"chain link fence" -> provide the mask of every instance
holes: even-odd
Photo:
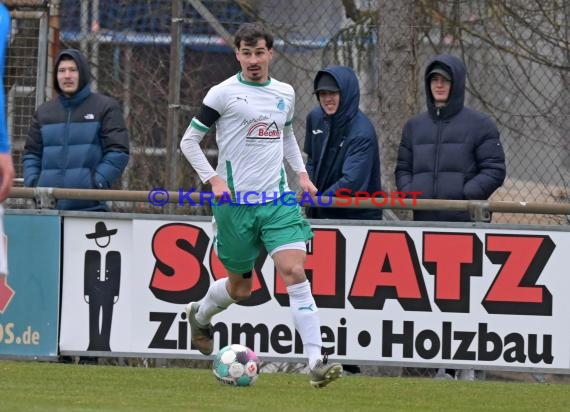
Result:
[[[240,69],[228,40],[243,21],[262,21],[276,34],[275,55],[270,74],[293,85],[297,94],[295,131],[302,148],[306,115],[317,102],[312,92],[312,81],[317,70],[332,63],[352,66],[361,81],[361,108],[374,122],[381,140],[382,177],[386,191],[393,189],[395,157],[405,119],[425,109],[423,71],[431,55],[447,51],[463,57],[468,69],[466,104],[490,114],[498,123],[507,156],[507,180],[491,199],[533,202],[567,202],[570,164],[568,134],[570,127],[570,2],[563,0],[467,0],[289,0],[235,0],[7,0],[14,18],[7,64],[6,87],[9,121],[18,176],[22,177],[20,157],[34,107],[53,96],[52,60],[61,48],[74,47],[83,50],[90,60],[94,89],[121,101],[131,137],[132,157],[121,184],[123,189],[148,190],[155,187],[203,189],[196,175],[178,151],[178,142],[209,87],[236,73]],[[565,216],[496,214],[494,222],[567,224]],[[215,163],[217,153],[213,133],[202,142],[210,160]],[[157,212],[147,205],[122,205],[123,210]],[[202,209],[178,207],[168,213],[208,213]]]

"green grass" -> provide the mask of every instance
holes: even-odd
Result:
[[[347,376],[326,388],[318,390],[310,387],[307,376],[301,374],[263,373],[253,387],[237,388],[219,384],[209,370],[174,368],[138,368],[114,366],[62,364],[55,363],[0,361],[0,411],[138,411],[205,411],[263,411],[276,412],[299,411],[455,411],[570,411],[570,390],[566,384],[509,383],[493,381],[439,381],[423,378],[388,378],[357,376]]]

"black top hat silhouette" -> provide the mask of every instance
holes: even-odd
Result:
[[[111,236],[117,233],[117,229],[115,229],[107,230],[106,226],[104,222],[97,222],[95,226],[95,232],[93,233],[86,234],[87,239],[94,239],[102,237]]]

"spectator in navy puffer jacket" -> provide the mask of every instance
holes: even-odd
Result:
[[[92,92],[89,83],[90,77],[88,63],[79,50],[67,49],[60,52],[56,59],[54,73],[54,86],[59,96],[39,106],[32,120],[23,154],[24,184],[28,187],[78,188],[85,189],[109,189],[124,171],[129,159],[129,145],[127,129],[118,102],[107,96]],[[108,210],[105,202],[86,200],[69,200],[63,199],[57,201],[57,208],[61,210],[78,210],[101,211]]]
[[[307,155],[307,163],[306,168],[310,178],[323,196],[338,196],[339,189],[343,196],[354,196],[358,192],[363,192],[370,196],[381,191],[380,161],[378,140],[374,126],[366,115],[359,109],[360,89],[357,77],[351,68],[344,66],[331,66],[318,71],[314,80],[314,90],[320,106],[314,108],[307,116],[304,150]],[[359,208],[309,207],[306,215],[311,218],[328,219],[382,220],[382,209],[378,208],[365,209]]]
[[[506,174],[505,157],[496,125],[489,116],[464,106],[466,69],[462,61],[455,56],[445,54],[434,57],[425,69],[425,85],[427,105],[427,111],[411,118],[404,126],[401,144],[399,148],[395,176],[398,190],[406,192],[418,191],[422,193],[419,198],[435,199],[482,200],[488,199],[493,192],[502,185]],[[469,212],[433,211],[414,211],[414,221],[470,221]]]

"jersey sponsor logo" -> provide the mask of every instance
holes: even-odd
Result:
[[[264,122],[257,122],[252,124],[247,131],[246,139],[252,139],[273,140],[277,140],[281,138],[281,132],[279,128],[275,122],[270,123]]]
[[[252,119],[244,119],[240,125],[240,127],[249,126],[256,123],[260,123],[265,121],[269,121],[271,119],[269,116],[263,115],[261,115],[256,118]]]

